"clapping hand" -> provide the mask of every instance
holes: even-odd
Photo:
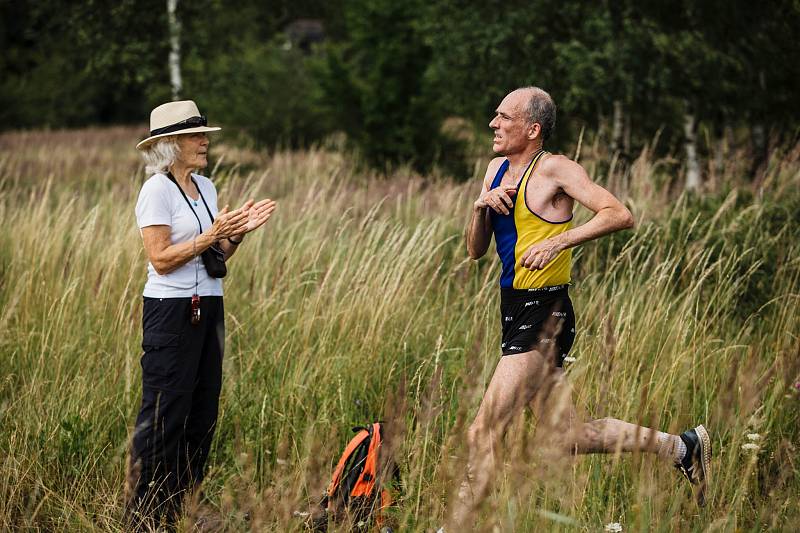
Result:
[[[246,223],[242,226],[242,230],[238,234],[242,235],[253,231],[263,225],[271,216],[277,206],[277,202],[267,198],[255,203],[252,199],[247,201],[240,209],[247,214]]]
[[[248,222],[248,212],[244,207],[230,212],[227,204],[218,212],[210,229],[210,234],[217,240],[228,238],[233,235],[241,234]]]

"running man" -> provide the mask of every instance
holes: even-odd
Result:
[[[489,126],[494,130],[493,151],[500,155],[489,163],[481,192],[474,204],[466,238],[469,256],[475,260],[486,254],[493,233],[502,266],[500,281],[502,354],[468,434],[469,460],[468,471],[449,521],[456,532],[487,493],[496,467],[496,451],[509,424],[529,404],[542,424],[546,420],[564,430],[553,432],[556,447],[565,453],[654,452],[680,469],[692,484],[698,486],[697,501],[703,506],[711,455],[711,442],[702,424],[677,436],[608,417],[583,423],[578,420],[561,367],[575,339],[575,319],[568,289],[571,278],[571,247],[634,225],[631,213],[615,196],[591,180],[582,166],[563,156],[543,151],[543,141],[549,138],[555,125],[556,107],[548,92],[534,86],[511,91],[501,102]],[[583,225],[572,227],[573,206],[576,201],[596,214]]]

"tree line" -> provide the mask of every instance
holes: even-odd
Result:
[[[582,130],[603,131],[610,149],[625,158],[660,134],[662,151],[685,148],[688,158],[687,187],[699,186],[699,171],[691,169],[693,155],[733,136],[751,147],[755,167],[765,159],[771,142],[794,142],[797,136],[800,41],[794,36],[800,27],[800,4],[792,0],[636,2],[632,1],[518,0],[471,2],[460,0],[301,0],[264,3],[259,1],[93,0],[74,2],[0,0],[0,123],[3,128],[71,127],[91,124],[142,123],[153,106],[177,96],[196,99],[208,115],[263,145],[302,146],[340,132],[377,168],[408,162],[424,172],[436,163],[456,169],[465,149],[463,137],[442,125],[458,116],[457,129],[483,130],[504,93],[519,86],[537,85],[551,92],[560,109],[553,149],[572,145]],[[180,77],[179,91],[173,91],[176,68]]]

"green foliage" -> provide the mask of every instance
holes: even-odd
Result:
[[[74,414],[63,418],[55,429],[55,442],[51,444],[45,440],[42,444],[42,450],[51,450],[55,453],[51,460],[57,465],[68,468],[64,475],[69,476],[80,475],[87,466],[83,463],[91,447],[91,441],[97,438],[98,428],[94,428],[91,423],[78,415]]]
[[[430,168],[440,137],[442,115],[434,90],[425,74],[433,51],[423,42],[419,20],[424,3],[417,0],[408,2],[359,0],[347,3],[345,10],[347,41],[330,47],[327,64],[322,69],[321,84],[327,99],[328,107],[337,124],[371,164],[387,169],[392,164],[409,161],[420,170]]]
[[[89,124],[139,120],[148,113],[154,102],[162,102],[169,92],[165,84],[167,73],[165,67],[166,41],[152,38],[165,32],[166,18],[164,4],[153,0],[147,2],[91,0],[77,3],[32,2],[28,3],[0,2],[0,41],[9,52],[3,54],[0,60],[0,102],[7,103],[0,108],[0,120],[3,128],[42,126],[57,128]]]
[[[796,1],[744,2],[558,2],[554,0],[465,1],[311,0],[274,2],[199,0],[178,2],[185,98],[196,98],[211,116],[265,145],[281,143],[294,146],[315,142],[334,131],[342,131],[372,165],[384,169],[405,161],[422,170],[439,164],[457,175],[467,174],[459,137],[441,133],[442,121],[455,116],[469,121],[482,131],[503,94],[521,85],[539,85],[552,93],[559,107],[558,127],[548,148],[564,151],[584,128],[603,132],[615,108],[621,109],[632,155],[659,131],[661,153],[670,152],[683,137],[682,118],[689,111],[716,139],[732,129],[765,131],[754,143],[765,154],[768,134],[792,136],[799,118],[795,98],[800,88],[800,63],[789,58],[800,56],[800,41],[795,36],[800,20],[800,7]],[[146,122],[149,110],[171,97],[167,68],[168,34],[165,0],[90,0],[83,2],[0,2],[0,128],[73,126],[99,123]],[[327,40],[316,55],[284,49],[283,31],[292,22],[306,17],[323,22]]]
[[[553,45],[566,27],[558,23],[575,12],[576,6],[564,5],[557,8],[554,2],[541,1],[534,4],[518,1],[501,3],[493,2],[474,3],[461,1],[454,4],[430,2],[424,22],[426,43],[435,51],[431,67],[431,78],[445,96],[440,103],[447,112],[470,118],[485,128],[500,100],[510,90],[523,85],[537,85],[550,90],[557,88],[553,85],[557,78],[552,61],[542,59],[552,57]]]
[[[751,316],[759,316],[763,307],[780,296],[778,279],[786,268],[794,259],[789,253],[789,249],[780,244],[786,242],[800,242],[800,228],[798,214],[800,210],[800,195],[797,190],[793,190],[778,201],[770,198],[759,201],[749,192],[736,193],[727,199],[729,206],[722,199],[706,198],[697,199],[687,207],[689,215],[712,221],[716,228],[707,228],[706,245],[711,252],[710,261],[718,261],[724,258],[747,255],[751,264],[740,263],[734,271],[736,278],[742,280],[741,289],[735,299],[735,312],[743,320]]]
[[[727,274],[735,279],[738,289],[731,299],[731,313],[743,321],[749,317],[757,316],[761,309],[780,295],[780,284],[775,282],[792,260],[782,242],[800,242],[800,227],[797,214],[800,210],[800,195],[794,190],[777,201],[771,197],[758,202],[751,192],[738,189],[727,195],[705,196],[687,194],[676,200],[675,215],[665,224],[659,221],[647,221],[638,233],[650,234],[649,239],[636,239],[637,232],[625,231],[609,235],[600,245],[604,251],[592,266],[604,270],[610,268],[627,247],[634,246],[645,254],[653,253],[667,242],[674,242],[678,248],[684,243],[694,250],[704,250],[703,264],[710,265],[736,263]],[[689,252],[675,260],[670,276],[676,296],[693,283],[700,267]],[[714,291],[713,285],[722,281],[711,277],[705,290]],[[740,257],[747,257],[747,261],[734,261]]]
[[[331,131],[331,119],[323,111],[319,86],[311,77],[310,64],[317,60],[295,49],[285,49],[282,37],[263,43],[248,40],[232,43],[236,52],[217,55],[212,62],[203,57],[197,51],[187,58],[186,78],[188,86],[193,88],[192,95],[213,120],[245,133],[262,145],[302,146],[317,141]]]

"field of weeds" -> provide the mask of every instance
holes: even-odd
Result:
[[[464,466],[464,433],[499,356],[498,262],[492,253],[477,263],[467,259],[462,234],[481,178],[462,183],[418,176],[399,168],[390,178],[372,176],[334,148],[264,154],[212,142],[212,174],[222,203],[269,195],[280,202],[266,228],[250,236],[231,263],[225,283],[227,338],[220,417],[204,490],[210,505],[219,510],[229,531],[301,531],[304,523],[293,514],[319,498],[353,426],[379,419],[395,421],[393,447],[403,482],[398,505],[390,518],[399,531],[431,531],[441,525]],[[655,158],[646,150],[624,165],[587,141],[581,159],[593,177],[619,195],[633,211],[638,227],[576,249],[572,295],[578,319],[578,335],[567,372],[579,410],[590,417],[614,416],[678,433],[701,422],[710,430],[715,451],[708,507],[698,510],[680,473],[651,456],[583,456],[553,463],[539,450],[535,419],[528,415],[516,423],[496,488],[474,519],[476,531],[597,531],[614,522],[625,531],[735,531],[794,530],[800,522],[800,389],[800,147],[775,151],[756,187],[745,177],[746,157],[733,149],[708,171],[708,191],[700,196],[680,194],[680,160]],[[0,438],[0,529],[121,531],[126,451],[140,396],[141,291],[146,277],[146,261],[134,217],[134,201],[146,176],[134,147],[139,131],[118,129],[0,134]]]

